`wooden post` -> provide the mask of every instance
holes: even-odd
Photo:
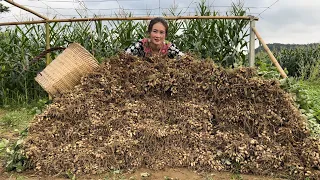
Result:
[[[265,49],[274,65],[275,65],[277,69],[280,73],[283,78],[287,78],[287,75],[286,74],[274,56],[266,44],[263,40],[260,35],[257,31],[255,27],[252,28],[255,34],[259,40],[261,44],[262,44],[264,49]]]
[[[252,17],[250,20],[250,33],[249,50],[249,65],[250,67],[254,67],[255,63],[255,34],[253,30],[254,26],[255,28],[255,23],[254,16],[250,16]]]

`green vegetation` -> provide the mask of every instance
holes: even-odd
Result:
[[[306,82],[300,81],[298,81],[292,78],[288,78],[281,81],[283,89],[292,94],[297,106],[308,121],[309,128],[311,132],[311,134],[315,136],[320,137],[320,126],[319,121],[320,123],[319,113],[320,111],[316,108],[320,105],[320,101],[315,100],[320,96],[314,96],[308,92],[316,90],[317,92],[319,86],[311,86],[308,90],[302,86],[300,85]]]
[[[181,22],[182,24],[183,34],[174,38],[176,44],[184,51],[190,51],[196,54],[202,58],[209,58],[213,59],[216,63],[220,64],[226,67],[243,65],[246,60],[244,49],[248,44],[244,38],[248,36],[248,32],[245,29],[249,21],[245,20],[226,20],[224,19],[218,20],[193,19],[191,20]],[[216,12],[212,12],[208,7],[206,7],[203,1],[199,4],[197,12],[201,16],[213,16],[220,15]],[[245,16],[246,12],[243,8],[243,4],[232,4],[231,15],[240,16]]]
[[[0,110],[0,163],[4,166],[7,171],[13,171],[20,172],[24,170],[29,167],[29,165],[22,146],[23,146],[24,138],[27,136],[28,130],[27,128],[29,123],[33,118],[37,114],[41,113],[41,112],[49,101],[46,99],[41,99],[34,103],[27,105],[23,105],[23,107],[15,106],[11,107],[7,106],[1,109]]]
[[[282,67],[287,70],[287,74],[298,79],[312,81],[317,81],[320,77],[320,44],[316,43],[303,45],[293,44],[295,45],[274,43],[275,44],[268,44],[268,46]],[[258,62],[263,56],[267,56],[259,46],[256,50],[258,58]]]
[[[12,144],[11,145],[8,140],[7,142],[4,138],[1,142],[0,140],[0,147],[2,143],[2,145],[5,149],[5,152],[2,152],[3,156],[5,160],[5,167],[7,171],[12,171],[21,172],[27,168],[29,167],[28,164],[27,158],[24,154],[24,152],[22,147],[23,141],[24,143],[23,137],[22,137]]]
[[[21,109],[17,109],[10,111],[3,116],[0,120],[0,125],[5,128],[7,129],[9,128],[13,129],[13,128],[17,129],[21,129],[21,127],[25,127],[33,116],[33,114],[29,113],[29,110],[25,108],[19,108]]]
[[[4,138],[0,140],[0,161],[3,165],[7,171],[12,171],[21,172],[27,168],[29,167],[29,166],[26,155],[25,156],[24,151],[22,147],[23,146],[24,138],[27,134],[27,128],[25,128],[25,129],[19,132],[19,136],[18,139],[13,140],[9,140]]]
[[[320,45],[308,45],[310,46],[301,47],[294,49],[282,49],[279,51],[275,53],[275,56],[281,65],[283,67],[287,69],[288,71],[288,75],[291,76],[295,77],[300,79],[313,81],[319,79],[320,77]]]
[[[273,52],[278,52],[282,50],[283,49],[293,49],[302,48],[310,46],[315,46],[319,45],[319,43],[303,44],[290,44],[274,43],[268,43],[267,45],[269,49]],[[263,52],[265,51],[262,46],[260,46],[255,49],[256,54],[257,53]]]
[[[298,83],[306,92],[306,93],[310,98],[311,102],[313,105],[315,110],[320,111],[320,81],[316,82],[303,81],[299,81]]]

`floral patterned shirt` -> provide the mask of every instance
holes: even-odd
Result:
[[[147,38],[143,38],[145,39],[139,40],[139,41],[132,44],[132,45],[125,49],[125,53],[130,54],[141,57],[151,57],[152,55],[152,50],[149,44],[149,39]],[[184,54],[178,49],[176,45],[166,40],[162,48],[159,52],[162,55],[166,55],[170,58],[173,58],[177,56],[183,56]]]

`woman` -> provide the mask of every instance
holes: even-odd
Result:
[[[183,54],[176,46],[176,45],[166,40],[165,39],[167,35],[168,31],[168,26],[167,22],[162,18],[158,17],[151,20],[148,26],[148,32],[149,38],[145,38],[134,43],[129,47],[125,49],[125,53],[142,57],[161,56],[168,56],[169,58],[173,58],[178,56],[182,56]]]

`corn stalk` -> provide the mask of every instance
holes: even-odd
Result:
[[[282,67],[286,68],[288,72],[288,75],[305,80],[310,80],[312,81],[317,79],[320,78],[319,65],[320,67],[320,46],[318,45],[308,45],[308,46],[289,49],[281,49],[280,51],[276,52],[275,51],[275,55]]]

